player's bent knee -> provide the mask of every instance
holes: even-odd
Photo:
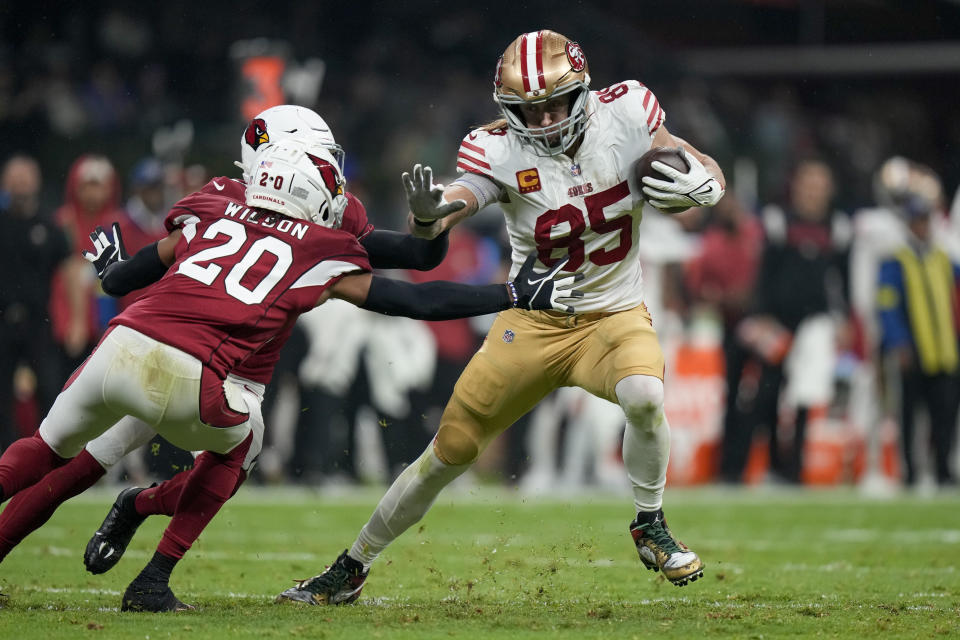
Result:
[[[658,377],[643,375],[633,375],[622,379],[616,385],[617,398],[629,422],[635,426],[647,428],[655,425],[658,421],[657,419],[662,412],[664,400],[664,388],[663,383]]]
[[[53,429],[44,429],[46,422],[45,420],[34,435],[43,442],[59,457],[67,459],[73,458],[81,452],[86,442],[82,435],[74,434],[72,435],[62,434]]]
[[[492,382],[499,379],[499,373],[481,363],[475,366],[469,366],[456,385],[454,392],[441,418],[437,436],[434,442],[434,450],[438,458],[448,465],[465,465],[473,463],[478,457],[492,437],[498,432],[491,418],[500,404],[500,394],[495,392],[500,387]],[[483,391],[477,391],[477,387],[482,387]]]
[[[474,436],[467,430],[455,425],[443,424],[439,429],[433,445],[437,457],[446,464],[456,466],[471,464],[479,457],[480,449],[479,444]]]

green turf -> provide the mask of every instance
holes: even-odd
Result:
[[[705,559],[707,570],[703,579],[680,589],[642,568],[626,530],[631,516],[628,498],[586,497],[569,502],[523,498],[508,490],[445,493],[427,517],[387,550],[375,566],[358,605],[326,608],[272,604],[272,596],[291,584],[290,580],[315,575],[350,543],[380,495],[374,491],[339,498],[301,492],[265,492],[246,489],[224,509],[176,571],[171,585],[179,597],[198,606],[198,611],[175,614],[120,614],[119,595],[152,553],[166,519],[154,519],[143,526],[124,560],[106,576],[91,576],[83,571],[81,551],[115,495],[101,492],[75,499],[0,564],[0,588],[8,597],[0,610],[0,638],[340,638],[665,638],[894,637],[899,638],[960,637],[960,500],[956,494],[930,499],[865,500],[852,492],[782,492],[668,491],[666,512],[672,529]]]

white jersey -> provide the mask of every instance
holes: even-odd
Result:
[[[636,307],[643,302],[642,275],[637,253],[636,233],[642,217],[643,195],[632,171],[636,160],[651,148],[652,137],[664,121],[664,113],[652,92],[637,81],[629,80],[590,94],[586,107],[589,118],[582,143],[573,160],[566,156],[540,157],[509,130],[474,130],[464,138],[458,154],[457,171],[481,174],[502,187],[502,203],[512,250],[511,278],[515,277],[528,254],[537,250],[541,265],[551,265],[568,254],[571,259],[563,271],[584,273],[584,279],[577,286],[586,296],[577,303],[577,312],[620,311]]]

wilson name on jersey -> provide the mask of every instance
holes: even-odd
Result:
[[[665,115],[653,93],[637,81],[629,80],[590,94],[587,105],[589,118],[582,143],[573,160],[567,156],[540,157],[507,129],[471,131],[463,140],[457,157],[457,171],[480,174],[498,183],[504,191],[503,208],[512,249],[511,278],[517,274],[527,254],[537,250],[540,263],[549,266],[568,254],[570,260],[564,271],[584,273],[584,279],[577,287],[587,294],[577,306],[577,312],[620,311],[638,306],[643,300],[642,279],[635,238],[642,217],[643,195],[633,176],[632,164],[651,147],[653,135],[663,122]]]
[[[295,318],[314,307],[325,289],[343,274],[370,270],[367,256],[356,235],[246,206],[234,191],[230,197],[221,192],[211,193],[206,188],[177,202],[166,219],[167,229],[181,229],[182,236],[175,250],[175,260],[164,276],[138,301],[113,320],[113,324],[123,324],[193,355],[223,377],[264,345],[279,339],[284,341]]]

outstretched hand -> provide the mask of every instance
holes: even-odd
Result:
[[[556,263],[545,272],[537,272],[533,269],[538,257],[536,251],[528,256],[514,280],[508,284],[515,295],[514,306],[520,308],[531,310],[555,310],[573,314],[575,310],[573,303],[584,296],[583,292],[572,287],[584,278],[583,273],[578,273],[556,277],[559,272],[565,267],[570,258],[566,257]]]
[[[416,220],[421,224],[425,226],[439,219],[461,210],[467,206],[466,201],[458,199],[448,203],[443,198],[444,186],[439,184],[434,185],[432,179],[432,170],[429,166],[425,167],[417,163],[413,169],[413,173],[404,172],[401,177],[410,210]]]
[[[94,231],[89,234],[94,249],[93,253],[82,251],[83,257],[94,265],[98,277],[102,279],[107,267],[115,263],[128,260],[129,256],[124,247],[119,224],[115,222],[112,225],[113,240],[109,238],[101,226],[97,226]]]

